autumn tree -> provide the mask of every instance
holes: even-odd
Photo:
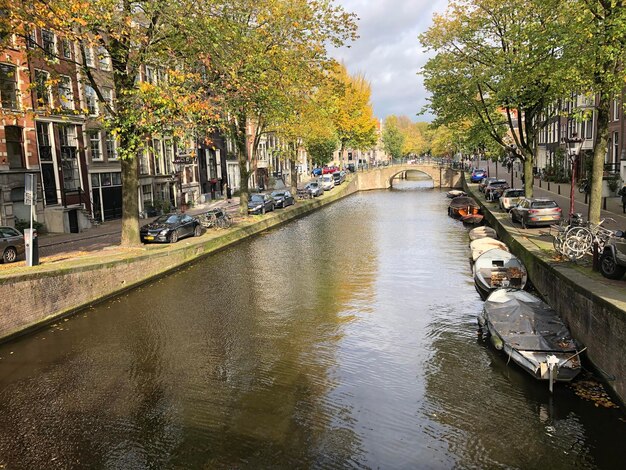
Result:
[[[305,94],[314,86],[315,80],[331,62],[326,53],[326,46],[330,44],[338,46],[355,36],[356,27],[353,16],[328,0],[215,0],[214,5],[194,26],[197,36],[203,36],[205,30],[214,31],[219,39],[218,44],[208,36],[203,61],[207,74],[206,88],[211,90],[222,113],[224,129],[235,145],[236,157],[239,163],[241,212],[246,212],[250,177],[256,169],[258,145],[263,134],[277,130],[277,123],[284,123]]]
[[[350,148],[364,150],[374,147],[377,141],[376,128],[377,124],[370,101],[371,93],[371,88],[369,83],[362,74],[350,75],[343,64],[337,64],[333,72],[332,77],[335,81],[336,112],[333,119],[340,145],[340,158],[345,167],[344,157],[345,149]]]
[[[424,67],[425,85],[432,95],[429,108],[437,114],[437,124],[449,124],[466,120],[471,120],[503,148],[511,150],[523,161],[526,174],[531,174],[538,132],[550,117],[548,106],[567,92],[566,83],[570,68],[562,61],[563,43],[570,22],[561,14],[561,2],[554,0],[543,1],[497,0],[451,1],[445,15],[436,15],[433,26],[420,38],[423,45],[437,53]],[[532,195],[532,178],[526,178],[526,195]],[[504,126],[508,131],[506,135],[501,132]]]
[[[405,137],[398,126],[398,121],[397,117],[392,115],[387,117],[384,121],[382,135],[382,139],[384,151],[390,155],[395,159],[401,159],[404,155],[404,145]]]
[[[36,28],[45,28],[76,45],[78,53],[73,60],[80,71],[84,82],[93,88],[103,109],[107,109],[102,115],[103,124],[119,141],[118,154],[121,161],[122,189],[122,245],[139,245],[138,202],[138,154],[145,146],[147,137],[153,133],[170,133],[184,142],[188,130],[210,119],[214,113],[203,97],[198,95],[193,64],[189,64],[185,53],[186,45],[195,39],[187,33],[194,18],[205,14],[207,3],[201,0],[168,2],[161,0],[124,1],[110,0],[92,0],[87,4],[72,0],[56,0],[52,2],[35,0],[13,4],[10,18],[13,32],[27,40],[31,31]],[[106,99],[100,82],[95,78],[89,63],[90,51],[94,51],[98,59],[111,59],[115,101],[113,105]],[[158,83],[138,80],[143,65],[150,65],[159,69],[161,79]],[[43,52],[32,48],[29,53]],[[50,51],[43,51],[50,59]],[[42,47],[30,42],[31,47]]]
[[[568,19],[570,26],[562,58],[570,60],[575,64],[568,84],[572,91],[587,95],[595,102],[596,120],[596,133],[593,151],[593,163],[591,175],[591,189],[588,213],[589,222],[598,223],[601,215],[602,197],[602,184],[604,165],[608,144],[609,134],[608,130],[610,106],[612,100],[621,94],[626,80],[626,73],[624,60],[626,56],[626,6],[623,1],[607,0],[579,0],[565,3],[561,6],[562,15]],[[579,110],[582,114],[586,110]]]

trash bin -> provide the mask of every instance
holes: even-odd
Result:
[[[31,235],[31,228],[24,229],[25,252],[26,262],[26,266],[35,266],[39,264],[38,242],[37,231],[34,229],[32,229],[32,238]],[[31,255],[31,250],[30,246],[32,242],[32,258]]]

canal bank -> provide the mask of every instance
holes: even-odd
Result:
[[[521,259],[527,268],[529,277],[539,293],[558,313],[568,325],[574,337],[587,347],[587,357],[613,390],[622,403],[626,403],[626,291],[624,281],[611,281],[604,278],[588,266],[579,265],[559,258],[554,251],[551,238],[547,233],[548,229],[521,229],[512,223],[507,213],[500,211],[496,205],[487,202],[475,185],[469,185],[464,179],[464,188],[482,207],[488,224],[496,230],[499,238],[507,244],[514,255]]]
[[[28,333],[69,315],[171,272],[258,234],[308,214],[360,190],[357,177],[319,198],[300,201],[295,205],[263,216],[253,216],[223,233],[211,231],[197,238],[184,239],[175,244],[150,245],[126,250],[120,253],[108,254],[103,250],[100,256],[85,257],[67,261],[60,264],[44,265],[21,269],[14,273],[0,276],[0,295],[3,313],[0,317],[0,342]]]

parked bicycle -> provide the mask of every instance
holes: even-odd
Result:
[[[212,209],[205,213],[200,214],[196,216],[203,228],[207,229],[210,228],[229,228],[232,224],[232,218],[222,209]]]
[[[581,214],[572,214],[568,222],[557,225],[551,226],[551,230],[557,231],[553,236],[553,245],[556,252],[571,260],[581,259],[586,254],[593,255],[594,246],[597,246],[598,252],[602,252],[605,246],[611,238],[616,236],[616,232],[606,228],[602,225],[608,221],[616,222],[610,218],[603,219],[597,224],[585,223]]]
[[[588,179],[584,179],[582,180],[581,180],[578,186],[578,189],[580,193],[589,193],[590,191],[590,183]]]

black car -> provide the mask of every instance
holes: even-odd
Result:
[[[294,204],[295,200],[292,194],[287,190],[278,190],[271,192],[271,196],[273,199],[275,208],[284,208]]]
[[[339,185],[343,183],[344,182],[346,178],[345,173],[344,171],[338,171],[332,174],[334,181],[335,185]]]
[[[150,223],[140,228],[140,238],[142,242],[165,242],[176,243],[178,239],[190,236],[201,236],[202,229],[198,220],[186,214],[177,214],[173,213],[165,215],[159,217]]]
[[[274,200],[270,195],[262,193],[252,194],[248,202],[248,214],[264,214],[267,212],[273,211],[275,206]]]

